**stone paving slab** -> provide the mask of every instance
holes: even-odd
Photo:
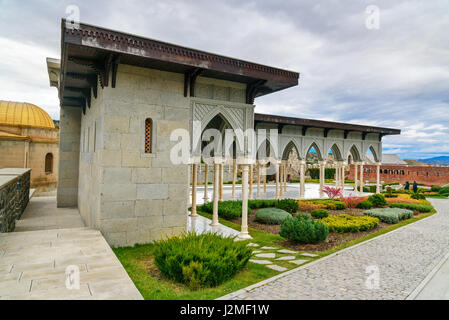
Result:
[[[297,257],[293,256],[282,256],[284,257],[280,257],[275,260],[293,260]]]
[[[299,265],[303,264],[309,261],[310,260],[301,259],[297,259],[299,260],[293,260],[289,261],[289,262]]]
[[[251,259],[248,261],[258,264],[262,264],[266,265],[268,264],[272,264],[272,261],[266,260],[261,260],[263,259],[259,260],[255,259]]]
[[[251,299],[259,300],[272,299],[373,299],[380,300],[405,299],[411,294],[449,251],[449,201],[442,199],[430,199],[432,205],[437,209],[438,213],[430,217],[351,247],[286,272],[280,275],[223,297],[219,299],[234,299],[238,300]],[[378,271],[379,271],[379,286],[368,286],[368,277]]]
[[[274,258],[276,257],[275,253],[260,253],[255,255],[256,257],[265,258]]]
[[[95,299],[101,297],[111,299],[143,299],[111,249],[108,245],[99,231],[85,228],[79,229],[62,229],[1,234],[0,239],[1,246],[7,251],[0,259],[0,299]],[[80,289],[67,289],[65,284],[66,280],[66,269],[68,265],[79,267]],[[83,252],[84,245],[86,238],[91,244],[91,248],[95,254],[87,254]],[[27,243],[34,244],[31,248],[27,248]],[[109,289],[104,283],[110,283]],[[16,236],[21,233],[21,237]]]
[[[18,232],[0,233],[0,281],[0,300],[23,299],[142,299],[141,295],[130,279],[125,270],[99,231],[89,228],[85,228],[81,218],[76,208],[56,208],[56,197],[33,197],[19,223]],[[65,286],[67,266],[78,267],[80,279],[80,288],[70,290]]]
[[[266,267],[267,267],[274,270],[282,272],[283,271],[289,270],[287,268],[280,266],[272,264],[270,265],[266,265]]]
[[[296,254],[299,252],[295,251],[286,249],[283,249],[276,251],[280,253],[291,254]]]
[[[318,255],[317,254],[307,253],[301,253],[302,256],[311,257],[318,257]]]

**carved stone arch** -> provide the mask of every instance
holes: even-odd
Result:
[[[382,151],[380,150],[379,149],[379,144],[367,143],[364,144],[362,159],[364,161],[366,161],[366,155],[369,149],[372,152],[374,159],[375,162],[381,162],[381,157],[380,152]],[[379,156],[380,154],[380,157]]]
[[[235,121],[234,117],[227,111],[225,107],[220,106],[220,107],[212,109],[212,110],[201,119],[201,132],[203,132],[206,127],[212,119],[219,115],[226,121],[227,121],[233,130],[240,129],[244,130],[246,129],[242,127],[241,123],[238,123],[238,121]]]
[[[318,155],[318,158],[320,161],[325,159],[325,156],[323,152],[323,142],[316,139],[311,139],[313,140],[308,139],[306,141],[305,139],[303,146],[304,146],[303,153],[303,159],[306,159],[308,153],[311,148],[314,147]]]
[[[300,151],[301,150],[298,143],[297,143],[296,139],[289,137],[290,138],[286,140],[287,142],[288,143],[284,143],[280,153],[282,161],[283,160],[287,160],[290,153],[293,148],[295,149],[297,153],[299,158],[302,159]]]
[[[348,159],[349,155],[351,155],[353,160],[358,162],[362,161],[362,157],[361,146],[360,146],[356,143],[350,143],[345,151],[344,158],[345,160]]]
[[[333,150],[332,151],[333,156],[334,154],[334,159],[337,161],[343,161],[343,147],[341,142],[333,140],[329,140],[326,144],[326,149],[325,158],[327,161],[329,151]]]
[[[276,151],[271,139],[268,135],[261,143],[258,147],[256,151],[256,159],[260,161],[266,160],[269,162],[273,160],[277,160],[278,156],[276,155],[277,149]],[[266,150],[265,154],[261,154],[260,155],[259,150],[265,146]],[[275,153],[273,156],[272,152]]]

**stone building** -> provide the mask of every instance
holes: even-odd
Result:
[[[379,164],[381,160],[382,136],[389,134],[400,134],[399,130],[306,119],[255,114],[254,98],[298,85],[299,73],[262,65],[85,24],[74,27],[63,20],[61,26],[61,60],[47,58],[47,65],[51,85],[57,87],[60,101],[60,152],[57,203],[58,207],[77,206],[87,226],[99,229],[111,245],[120,246],[157,240],[166,235],[179,234],[186,228],[189,199],[189,168],[192,167],[192,216],[196,215],[196,191],[198,167],[204,159],[213,169],[214,187],[212,227],[218,225],[218,194],[223,186],[225,165],[232,165],[232,178],[236,177],[236,165],[240,166],[242,181],[242,229],[239,238],[248,238],[247,211],[248,189],[252,190],[253,172],[260,174],[262,159],[252,157],[252,146],[249,136],[240,141],[232,140],[233,157],[216,150],[207,159],[202,158],[203,145],[195,144],[194,133],[197,128],[202,138],[207,129],[213,129],[221,133],[228,129],[242,131],[263,129],[278,133],[278,145],[271,134],[264,139],[269,150],[268,160],[275,166],[276,196],[279,197],[278,186],[285,182],[285,161],[294,149],[304,170],[306,155],[312,146],[317,151],[324,182],[324,170],[330,149],[341,177],[343,164],[350,155],[357,162],[364,161],[367,150],[371,150]],[[179,163],[172,161],[171,152],[183,136],[185,131],[190,142],[188,161]],[[304,176],[301,175],[300,196],[304,195]],[[170,139],[175,132],[180,132],[178,138]]]
[[[403,160],[398,156],[394,154],[383,154],[383,162],[380,168],[380,178],[382,183],[395,183],[397,182],[403,184],[408,181],[410,183],[416,182],[431,186],[431,185],[440,186],[449,184],[449,166],[427,165],[408,165],[406,161]],[[376,181],[376,168],[371,159],[367,159],[364,169],[365,180],[373,182]],[[350,166],[350,169],[348,173],[348,179],[353,179],[355,170],[354,166]]]
[[[7,101],[0,101],[0,168],[31,168],[31,187],[45,190],[50,187],[55,187],[57,182],[59,158],[59,151],[58,144],[59,132],[50,116],[41,108],[33,104]]]

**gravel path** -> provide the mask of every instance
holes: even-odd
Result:
[[[254,288],[244,289],[221,298],[222,299],[369,299],[405,299],[424,279],[429,272],[433,269],[449,250],[449,200],[432,199],[431,201],[438,213],[428,218],[401,228],[383,236],[350,248],[307,265],[293,270],[265,284]],[[378,269],[379,281],[366,281],[374,278]],[[368,288],[367,282],[372,286]]]

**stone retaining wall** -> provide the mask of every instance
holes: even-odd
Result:
[[[15,225],[15,220],[20,218],[25,210],[29,201],[30,187],[30,177],[31,169],[14,168],[6,168],[4,169],[0,169],[0,232],[10,232],[14,231]]]

